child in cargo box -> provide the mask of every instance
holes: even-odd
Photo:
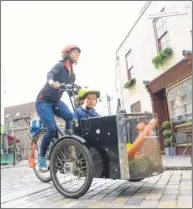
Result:
[[[95,111],[94,107],[96,106],[97,102],[97,98],[101,97],[100,96],[100,92],[95,90],[83,89],[81,89],[78,94],[78,100],[79,106],[76,108],[75,113],[76,116],[79,120],[82,119],[94,117],[96,117],[101,116]]]

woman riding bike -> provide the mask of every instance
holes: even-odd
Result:
[[[67,105],[60,100],[63,94],[60,90],[60,83],[70,84],[75,82],[75,75],[73,69],[73,64],[76,64],[82,49],[75,45],[69,45],[62,50],[62,59],[48,72],[47,77],[47,81],[43,88],[40,91],[36,100],[36,110],[40,118],[46,127],[46,131],[42,139],[40,147],[40,153],[37,160],[40,171],[44,172],[48,171],[45,156],[48,148],[53,137],[56,132],[56,123],[54,117],[54,115],[58,116],[66,121],[66,128],[70,130],[70,123],[73,119],[73,115]]]

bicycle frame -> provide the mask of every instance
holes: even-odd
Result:
[[[68,93],[69,100],[70,98],[70,102],[74,112],[75,112],[75,97],[76,95],[74,91],[69,89],[61,89],[60,92],[62,91],[66,91],[67,93],[70,92],[72,95],[73,96],[71,97]],[[72,98],[73,97],[73,100],[72,102]]]

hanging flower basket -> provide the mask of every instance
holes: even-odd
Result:
[[[173,50],[170,48],[166,48],[162,50],[157,56],[152,59],[152,62],[156,69],[160,68],[158,67],[164,64],[168,59],[169,58],[173,55]]]
[[[134,85],[135,87],[136,81],[136,80],[137,79],[133,78],[129,80],[124,84],[123,88],[127,89],[131,89]]]

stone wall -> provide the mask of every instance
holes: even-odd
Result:
[[[24,127],[26,126],[22,127],[13,128],[13,136],[21,140],[19,141],[21,142],[17,143],[17,147],[19,146],[21,151],[22,157],[23,159],[27,159],[28,156],[30,152],[30,147],[31,141],[30,137],[28,133],[29,131],[29,127]]]
[[[30,152],[30,148],[31,140],[29,133],[29,126],[27,126],[27,124],[20,126],[16,123],[12,123],[11,128],[11,129],[13,132],[13,136],[21,140],[19,141],[21,142],[17,143],[17,147],[19,146],[21,151],[22,157],[23,159],[27,159]],[[58,126],[63,130],[65,125],[64,121],[57,118],[55,118]]]

